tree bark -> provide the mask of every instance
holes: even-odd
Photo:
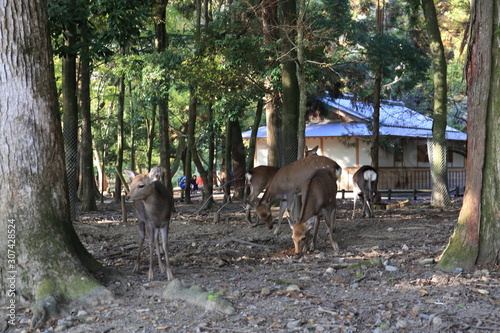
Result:
[[[473,3],[470,16],[471,28],[469,34],[469,41],[466,72],[467,80],[468,112],[468,151],[466,165],[466,187],[463,204],[454,233],[439,262],[437,267],[444,270],[453,270],[458,267],[470,270],[475,264],[489,264],[498,265],[500,261],[500,240],[498,236],[500,232],[500,209],[499,205],[500,163],[498,158],[500,147],[499,120],[500,101],[497,93],[500,88],[500,59],[498,39],[493,38],[493,33],[499,29],[498,0],[478,0]]]
[[[265,81],[265,86],[268,91],[266,93],[264,97],[264,106],[266,113],[266,120],[267,136],[266,140],[268,152],[267,164],[270,166],[279,166],[279,161],[278,152],[280,149],[280,131],[281,123],[280,106],[278,93],[273,85],[270,77],[267,77]],[[278,6],[278,0],[264,0],[261,4],[262,8],[263,24],[263,31],[264,39],[267,44],[273,43],[279,39],[278,18],[277,10]]]
[[[78,154],[78,113],[77,96],[76,63],[76,52],[71,50],[75,49],[76,39],[76,24],[70,21],[67,26],[67,30],[65,34],[65,45],[69,51],[62,57],[62,95],[64,134],[65,158],[69,189],[69,195],[72,219],[76,220],[76,205],[78,200],[77,195],[77,178],[79,161]]]
[[[0,7],[0,17],[7,18],[0,26],[0,47],[3,51],[0,56],[0,126],[0,190],[3,196],[0,202],[0,226],[4,232],[0,233],[0,245],[6,254],[0,256],[0,279],[6,282],[8,277],[14,282],[15,292],[7,294],[12,287],[2,283],[0,292],[2,304],[14,302],[15,306],[21,306],[20,294],[25,299],[35,298],[39,306],[33,313],[32,326],[37,326],[48,319],[44,302],[50,296],[66,301],[84,297],[103,300],[111,294],[99,288],[99,283],[90,275],[85,267],[95,269],[97,264],[82,245],[72,226],[69,205],[68,186],[65,170],[64,147],[55,82],[51,47],[45,1],[4,2]],[[48,316],[55,315],[49,311]]]
[[[434,206],[451,206],[451,201],[448,189],[447,170],[446,128],[447,124],[447,67],[444,47],[441,38],[436,11],[433,0],[421,0],[427,27],[433,71],[434,93],[434,104],[433,125],[432,130],[433,136],[428,145],[429,159],[431,168],[432,188],[431,204]]]
[[[243,199],[244,194],[245,180],[245,174],[246,170],[245,165],[245,149],[243,143],[241,128],[240,124],[238,120],[232,121],[231,130],[232,131],[231,138],[231,147],[232,165],[234,180],[234,197],[238,199]]]
[[[80,147],[81,161],[81,165],[80,180],[79,184],[80,188],[79,192],[82,203],[82,211],[93,211],[97,209],[96,200],[96,188],[93,163],[93,152],[91,124],[90,87],[90,68],[89,59],[85,58],[82,58],[81,63],[81,78],[80,101],[82,111],[81,149]]]
[[[297,21],[296,12],[296,0],[286,0],[281,4],[281,8],[283,15],[283,21],[281,25],[283,29],[282,43],[281,47],[282,57],[282,97],[283,101],[281,130],[282,130],[282,166],[287,165],[297,160],[298,134],[299,100],[299,88],[297,79],[296,64],[296,51],[292,42],[296,40],[296,25]]]
[[[161,181],[171,190],[173,189],[171,164],[170,159],[170,130],[169,132],[170,123],[168,111],[169,107],[168,87],[165,90],[160,98],[158,104],[159,121],[160,141],[160,165],[164,174]],[[169,44],[168,34],[166,28],[166,7],[169,1],[165,0],[161,0],[154,4],[155,47],[157,53],[165,52]]]
[[[118,103],[117,120],[118,124],[117,139],[117,148],[116,155],[117,153],[116,170],[118,173],[122,173],[123,163],[124,141],[124,119],[125,97],[125,78],[123,74],[119,79],[119,90]],[[122,184],[121,179],[117,174],[115,179],[114,202],[121,202]]]

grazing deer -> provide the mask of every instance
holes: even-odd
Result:
[[[287,200],[287,207],[289,212],[293,212],[293,208],[296,194],[300,194],[302,188],[302,184],[313,175],[316,170],[321,169],[328,169],[337,180],[340,176],[342,168],[334,161],[327,157],[314,155],[296,161],[282,168],[277,172],[269,186],[267,188],[265,193],[259,202],[256,207],[257,214],[266,224],[271,230],[273,226],[273,220],[270,208],[273,203],[279,200]],[[279,224],[274,233],[278,232]]]
[[[247,192],[245,211],[245,219],[252,225],[251,216],[251,208],[255,205],[255,201],[258,197],[269,185],[279,169],[279,167],[267,166],[257,166],[246,173],[245,177]],[[317,155],[318,146],[317,144],[314,148],[310,149],[305,145],[305,157]],[[282,201],[280,205],[279,221],[278,225],[281,223],[286,205],[286,201]]]
[[[314,252],[321,215],[323,216],[328,228],[331,245],[334,250],[339,250],[338,244],[334,241],[333,236],[336,226],[336,199],[337,191],[336,176],[326,169],[319,169],[314,172],[312,177],[304,182],[302,189],[302,207],[299,222],[295,224],[290,222],[290,226],[293,231],[292,237],[294,244],[296,254],[301,254],[306,250],[306,246],[310,245],[309,250]],[[310,236],[313,222],[314,224],[314,229],[311,243]]]
[[[280,167],[264,166],[257,166],[249,171],[245,174],[245,178],[248,191],[248,195],[246,199],[246,220],[250,223],[252,223],[251,218],[251,208],[255,205],[255,201],[260,193],[264,191],[268,186],[278,171]],[[280,214],[280,218],[283,216]]]
[[[353,181],[354,203],[352,218],[354,218],[356,206],[356,202],[359,198],[363,203],[362,213],[365,217],[374,218],[373,209],[373,205],[377,189],[378,177],[378,173],[376,169],[368,165],[363,165],[365,166],[360,167],[353,176]]]
[[[156,166],[151,170],[149,174],[138,174],[131,170],[123,170],[132,181],[128,198],[134,201],[134,205],[138,219],[139,239],[139,247],[138,254],[134,268],[134,271],[139,269],[140,259],[146,229],[148,234],[150,251],[149,256],[149,271],[148,276],[149,280],[153,280],[154,276],[153,265],[153,245],[156,249],[160,270],[164,274],[165,268],[162,262],[158,240],[158,234],[161,234],[163,250],[165,254],[166,271],[168,280],[173,280],[173,274],[170,265],[168,251],[168,233],[171,214],[173,207],[173,195],[161,182],[156,180],[161,172],[160,167]]]

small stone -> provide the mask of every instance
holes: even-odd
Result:
[[[463,272],[463,268],[458,267],[454,269],[454,273],[462,273]]]
[[[437,316],[436,316],[432,318],[432,325],[437,326],[441,326],[443,322],[441,318]]]
[[[403,244],[402,249],[404,251],[408,251],[409,249],[409,247],[405,244]]]
[[[416,305],[412,307],[412,314],[414,317],[418,317],[422,312],[422,307],[420,305]]]
[[[327,274],[332,274],[334,273],[334,269],[332,267],[328,267],[325,272]]]
[[[88,315],[88,314],[87,312],[83,310],[80,310],[78,311],[76,316],[79,317],[83,317]]]
[[[265,287],[263,289],[262,287],[261,294],[263,296],[267,296],[271,294],[271,290],[269,288]]]
[[[290,329],[294,329],[302,325],[302,320],[295,320],[291,321],[286,324],[286,328]]]
[[[398,268],[394,266],[388,265],[386,265],[385,268],[386,272],[387,271],[393,272],[398,270]]]
[[[300,289],[297,285],[293,284],[289,285],[286,289],[286,291],[292,292],[293,291],[300,291]]]
[[[394,228],[390,227],[388,228],[387,229],[388,232],[393,232],[394,230]]]

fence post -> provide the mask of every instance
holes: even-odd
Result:
[[[342,191],[342,197],[340,198],[345,199],[345,189],[342,189],[341,193]]]
[[[414,200],[417,200],[417,189],[414,189]]]
[[[391,199],[392,190],[390,189],[388,189],[388,200],[392,200]]]

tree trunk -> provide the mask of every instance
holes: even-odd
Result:
[[[376,69],[374,85],[373,108],[372,132],[371,161],[371,166],[378,170],[379,164],[380,131],[380,114],[382,79],[382,71],[380,65],[376,64]],[[385,0],[377,0],[376,11],[376,23],[377,33],[382,34],[384,33],[384,22],[385,4]]]
[[[285,0],[281,5],[283,16],[283,21],[281,26],[284,27],[282,40],[281,51],[283,55],[288,55],[282,57],[282,96],[283,102],[281,127],[282,131],[281,150],[282,154],[281,159],[284,162],[280,165],[287,165],[297,160],[298,134],[299,100],[299,91],[296,68],[296,52],[291,41],[295,41],[296,30],[295,29],[297,20],[296,15],[296,0]]]
[[[97,209],[96,200],[96,187],[94,174],[93,157],[93,151],[91,125],[90,98],[90,66],[88,58],[82,58],[81,63],[81,79],[80,100],[82,112],[81,146],[80,151],[81,157],[80,188],[79,192],[82,203],[82,211],[93,211]]]
[[[468,116],[468,151],[466,163],[466,188],[463,204],[454,233],[438,264],[438,268],[446,270],[453,270],[458,267],[470,270],[475,264],[484,264],[498,265],[500,261],[500,219],[499,192],[500,176],[500,161],[498,157],[500,153],[500,134],[498,130],[500,123],[500,100],[497,93],[500,88],[500,47],[498,39],[493,37],[493,33],[499,29],[498,0],[476,0],[471,9],[468,55],[466,72],[467,76]]]
[[[446,126],[447,126],[447,67],[444,47],[441,38],[436,11],[433,0],[422,0],[422,6],[427,25],[427,29],[431,53],[431,57],[433,70],[434,94],[433,137],[428,144],[429,159],[431,168],[432,184],[432,191],[431,204],[434,206],[451,206],[451,200],[448,190],[447,171]]]
[[[95,269],[97,264],[81,244],[72,226],[68,193],[68,185],[65,170],[63,139],[56,90],[52,55],[45,1],[4,2],[0,9],[0,17],[10,17],[0,25],[0,47],[3,51],[0,55],[0,101],[0,166],[0,189],[2,196],[0,203],[0,227],[4,232],[0,233],[0,246],[5,252],[0,257],[0,279],[11,283],[1,283],[1,305],[13,304],[15,312],[21,311],[21,295],[26,299],[35,298],[39,306],[33,308],[32,327],[37,326],[55,314],[45,307],[50,295],[63,302],[86,296],[88,301],[93,295],[97,300],[109,297],[109,293],[104,290],[96,290],[100,286],[84,266]]]
[[[191,194],[190,184],[193,173],[192,170],[192,160],[193,152],[195,148],[195,132],[197,109],[197,99],[195,89],[192,87],[190,87],[190,92],[189,115],[188,121],[187,140],[187,145],[185,167],[186,184],[185,191],[185,199],[187,204],[192,204],[191,198],[190,194]]]
[[[245,174],[246,170],[245,165],[245,149],[243,143],[241,128],[239,121],[235,120],[236,121],[232,121],[231,130],[231,146],[232,166],[234,181],[234,197],[238,199],[243,199],[244,194],[245,182]]]
[[[78,113],[76,75],[76,53],[67,53],[62,60],[62,95],[64,134],[64,147],[69,190],[70,208],[72,220],[76,220],[76,205],[78,200],[77,195],[77,178],[79,161],[78,148]],[[76,27],[74,23],[69,23],[67,28],[68,30],[65,36],[65,44],[68,50],[72,50],[75,46],[76,42]]]
[[[117,153],[116,170],[118,173],[122,173],[123,163],[124,141],[124,118],[125,96],[125,78],[123,74],[119,79],[119,88],[118,105],[117,120],[118,124],[117,139],[117,148],[116,155]],[[121,202],[122,184],[121,179],[117,174],[115,179],[114,202]]]
[[[170,160],[170,146],[169,117],[168,113],[169,103],[168,88],[165,88],[165,91],[161,93],[160,99],[158,103],[159,122],[160,140],[160,164],[161,168],[164,173],[162,180],[166,187],[173,190],[171,165]],[[155,47],[156,45],[156,52],[161,53],[165,52],[169,44],[168,35],[166,29],[166,7],[169,1],[161,0],[154,4]]]
[[[306,120],[307,98],[305,71],[305,47],[304,43],[305,23],[307,5],[306,4],[306,0],[299,0],[299,13],[297,27],[297,61],[296,66],[297,78],[299,93],[299,100],[298,133],[297,159],[303,158],[305,153],[306,140],[305,135]]]
[[[156,114],[157,106],[153,104],[151,112],[151,119],[147,121],[146,126],[147,124],[147,154],[146,152],[147,160],[147,170],[151,170],[153,166],[152,165],[152,155],[155,137],[156,137],[155,127],[156,121]]]
[[[224,175],[222,180],[223,182],[222,187],[225,194],[224,199],[224,203],[231,201],[230,193],[231,185],[232,185],[231,178],[231,155],[232,131],[231,127],[233,123],[228,119],[226,122],[226,133],[224,154],[223,167],[223,171]]]
[[[270,77],[265,78],[265,86],[268,91],[265,95],[264,100],[264,105],[266,112],[266,118],[267,136],[266,140],[268,152],[267,163],[270,166],[279,166],[279,160],[278,153],[280,149],[280,132],[281,122],[279,97],[276,89],[274,88]],[[277,7],[278,1],[274,0],[264,0],[261,4],[262,8],[263,26],[263,31],[264,39],[267,44],[273,43],[279,39]]]

